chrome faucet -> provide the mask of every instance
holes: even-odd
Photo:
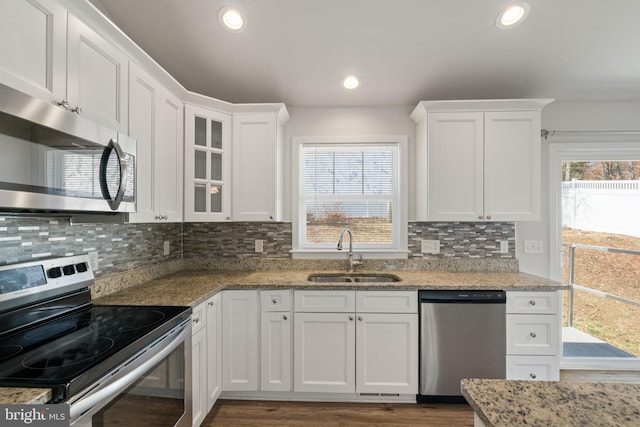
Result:
[[[348,263],[349,267],[349,272],[354,272],[354,266],[360,265],[362,261],[354,261],[353,256],[352,233],[347,227],[341,232],[337,246],[337,250],[343,250],[343,238],[345,233],[347,233],[349,237]]]

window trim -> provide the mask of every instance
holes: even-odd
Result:
[[[394,230],[397,234],[397,242],[395,246],[384,248],[354,248],[354,252],[361,254],[366,258],[387,259],[406,259],[408,255],[408,242],[407,238],[408,214],[408,137],[403,135],[387,135],[367,136],[362,135],[358,136],[292,137],[292,183],[291,187],[292,197],[292,258],[341,259],[347,256],[333,248],[305,248],[303,244],[303,225],[301,216],[303,197],[303,187],[301,171],[303,150],[303,145],[320,145],[324,144],[338,146],[342,144],[347,145],[367,144],[372,145],[393,145],[397,147],[397,159],[396,159],[398,182],[393,184],[398,190],[397,220],[393,224]]]

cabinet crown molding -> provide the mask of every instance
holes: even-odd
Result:
[[[535,110],[541,110],[542,108],[555,100],[551,98],[539,98],[535,99],[490,99],[468,100],[444,100],[420,101],[412,112],[410,116],[415,122],[420,122],[428,112],[442,112],[479,111],[483,112],[492,111],[512,111]]]

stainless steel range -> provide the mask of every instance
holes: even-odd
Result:
[[[191,308],[166,306],[102,306],[93,304],[88,287],[94,278],[87,255],[80,255],[0,267],[0,386],[51,388],[53,397],[50,403],[70,404],[71,425],[81,426],[148,425],[191,426]]]

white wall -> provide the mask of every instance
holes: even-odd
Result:
[[[284,221],[290,221],[291,209],[291,141],[293,137],[310,136],[366,136],[403,135],[408,137],[410,154],[409,161],[409,195],[414,193],[414,184],[415,166],[410,159],[415,159],[415,122],[408,117],[415,106],[399,106],[397,107],[358,108],[289,108],[290,119],[285,126],[284,135],[284,190],[285,194],[284,203]],[[409,204],[409,220],[413,220],[415,210],[414,197],[410,197]]]
[[[409,177],[410,183],[409,194],[413,196],[415,189],[413,183],[415,176],[415,123],[408,117],[415,106],[400,106],[396,107],[362,108],[289,108],[291,118],[285,127],[285,197],[284,204],[285,220],[290,221],[291,180],[290,159],[291,138],[295,136],[354,135],[407,135],[411,152]],[[542,128],[551,130],[640,130],[640,101],[636,102],[555,102],[545,107],[542,113]],[[542,140],[542,220],[534,222],[518,222],[516,228],[516,249],[521,271],[546,277],[551,277],[549,248],[550,230],[549,196],[548,141]],[[544,254],[524,254],[523,248],[524,240],[542,240],[544,244]],[[410,196],[409,221],[415,218],[415,198]]]

